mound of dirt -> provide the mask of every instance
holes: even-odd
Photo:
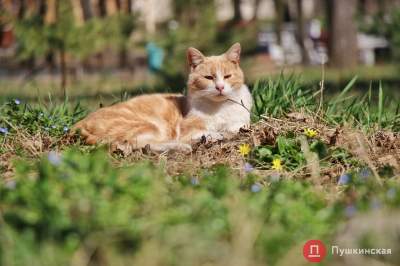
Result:
[[[291,113],[285,118],[280,119],[263,116],[263,119],[247,128],[242,128],[238,134],[227,136],[222,140],[214,142],[206,139],[192,144],[193,151],[189,154],[180,152],[155,153],[146,148],[139,150],[126,149],[121,150],[116,147],[110,147],[110,152],[117,155],[113,157],[115,164],[135,162],[146,159],[165,166],[169,174],[174,175],[182,173],[195,174],[201,169],[220,164],[228,165],[242,175],[244,175],[245,158],[239,154],[239,145],[248,144],[252,147],[263,145],[273,145],[277,137],[289,133],[299,135],[304,135],[304,129],[309,128],[316,130],[319,138],[330,147],[342,147],[373,169],[387,165],[394,169],[396,175],[400,174],[400,134],[386,131],[378,131],[367,135],[358,130],[345,126],[331,127],[316,118],[299,113]],[[11,163],[14,158],[18,158],[19,151],[23,150],[24,156],[32,159],[37,158],[42,154],[51,151],[60,151],[72,145],[79,145],[79,141],[68,137],[60,138],[55,138],[39,134],[31,135],[21,130],[14,136],[9,138],[2,144],[6,152],[0,155],[0,168],[7,179],[12,177],[13,168]],[[322,183],[332,183],[341,174],[348,170],[349,166],[336,162],[330,167],[320,169]],[[310,171],[305,167],[294,172],[281,173],[281,176],[300,178],[301,179],[310,177]],[[273,170],[259,167],[255,167],[255,172],[261,176],[275,174]]]
[[[326,144],[331,147],[340,147],[345,149],[353,155],[366,163],[369,167],[374,168],[380,167],[384,165],[389,165],[395,169],[400,174],[400,135],[392,132],[378,131],[371,135],[367,135],[357,130],[342,126],[338,127],[331,127],[311,117],[298,114],[289,114],[286,118],[280,119],[265,117],[259,122],[252,124],[250,128],[242,128],[238,134],[225,137],[223,140],[212,142],[206,139],[192,144],[193,151],[189,154],[177,152],[171,152],[159,154],[153,153],[149,150],[144,149],[140,151],[135,151],[129,154],[125,154],[126,159],[134,161],[146,158],[156,162],[166,165],[168,173],[172,174],[187,173],[191,173],[195,174],[199,169],[211,167],[211,166],[221,164],[229,165],[233,169],[238,170],[242,174],[245,161],[239,152],[239,145],[245,143],[253,147],[261,145],[274,145],[277,136],[292,133],[303,136],[305,128],[312,128],[318,132],[318,137]],[[338,164],[326,169],[320,169],[324,182],[329,182],[333,177],[335,178],[346,170],[348,166]],[[303,177],[305,178],[309,176],[306,169],[296,172],[297,177]],[[255,169],[259,174],[266,175],[271,174],[273,171],[266,169]],[[293,173],[286,173],[293,177]]]

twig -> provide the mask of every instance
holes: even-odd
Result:
[[[325,85],[324,87],[325,79],[325,64],[323,60],[321,65],[322,69],[322,77],[320,83],[320,100],[318,109],[317,114],[319,114],[322,108],[323,102],[324,91]]]
[[[271,117],[264,115],[259,116],[265,119],[269,119],[284,123],[292,124],[297,125],[298,123],[291,121],[284,120],[272,117]]]
[[[315,184],[321,185],[320,178],[320,167],[319,163],[318,156],[316,153],[311,151],[309,145],[305,136],[301,136],[297,139],[299,139],[301,145],[301,149],[304,154],[307,163],[307,167]]]
[[[227,101],[230,101],[243,107],[244,108],[251,114],[251,112],[244,104],[242,100],[241,101],[240,103],[234,100],[228,98]]]

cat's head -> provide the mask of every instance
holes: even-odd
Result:
[[[206,98],[216,102],[228,100],[230,96],[244,84],[244,75],[239,65],[241,48],[240,43],[235,43],[228,51],[221,55],[206,57],[198,50],[192,47],[188,49],[187,54],[188,61],[190,68],[190,72],[188,80],[188,87],[189,95],[194,98]]]

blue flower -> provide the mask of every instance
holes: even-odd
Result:
[[[51,126],[52,129],[56,129],[58,127],[54,125]]]
[[[360,170],[362,171],[359,172],[359,176],[364,180],[373,175],[372,174],[372,173],[370,169],[366,167]]]
[[[349,183],[350,179],[350,175],[348,174],[344,174],[340,176],[338,181],[338,185],[345,185]]]
[[[17,106],[18,105],[21,103],[19,99],[15,99],[14,102]]]
[[[246,162],[244,165],[244,171],[247,173],[251,172],[255,169],[254,168],[250,163]]]
[[[64,126],[63,131],[65,133],[69,131],[69,128],[66,126]]]
[[[349,218],[353,216],[354,216],[357,211],[356,207],[353,205],[348,205],[345,209],[345,215]]]
[[[56,152],[52,151],[50,153],[49,151],[48,158],[49,162],[53,165],[56,166],[60,165],[62,160],[61,156]]]
[[[3,127],[5,128],[1,127],[0,127],[0,133],[4,134],[4,135],[8,134],[9,130],[8,132],[8,128]]]
[[[262,188],[260,184],[256,183],[251,186],[251,191],[254,193],[260,192]]]
[[[386,194],[387,198],[391,200],[395,199],[397,193],[395,192],[397,192],[395,188],[390,188],[387,192]]]
[[[194,187],[195,186],[199,185],[199,179],[196,177],[192,177],[191,179],[191,183]]]

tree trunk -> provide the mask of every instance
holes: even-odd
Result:
[[[119,67],[123,69],[127,67],[128,65],[128,52],[126,48],[125,47],[121,47],[119,53]]]
[[[37,14],[38,10],[38,1],[34,0],[27,0],[26,3],[27,6],[26,11],[27,15],[30,16]]]
[[[106,3],[107,15],[113,15],[117,13],[118,9],[117,5],[116,0],[107,0]]]
[[[232,21],[236,23],[242,21],[243,18],[241,10],[241,0],[232,0],[233,2],[233,8],[234,14],[232,20]]]
[[[90,0],[81,0],[82,9],[83,15],[84,20],[86,21],[92,17],[93,16],[93,12]]]
[[[45,18],[46,14],[46,0],[39,0],[38,7],[38,13],[37,13],[41,18]]]
[[[254,11],[252,20],[255,21],[257,21],[258,17],[258,10],[262,1],[263,0],[255,0],[254,3]]]
[[[81,26],[84,24],[84,13],[82,5],[80,0],[72,0],[71,3],[73,13],[76,24],[76,25]]]
[[[148,0],[146,1],[145,12],[145,29],[147,33],[151,35],[155,33],[156,29],[156,14],[155,14],[153,5],[155,4],[154,0]]]
[[[358,59],[357,34],[357,31],[354,18],[357,5],[357,0],[327,0],[327,8],[329,35],[328,45],[330,65],[341,68],[346,67],[356,67]]]
[[[45,59],[46,63],[46,66],[48,66],[52,75],[56,73],[57,67],[56,61],[55,59],[55,55],[54,51],[49,51],[46,55]]]
[[[66,53],[64,49],[61,49],[60,52],[60,74],[61,80],[60,78],[61,91],[64,98],[65,100],[66,98],[66,94],[67,76],[67,68],[66,57]]]
[[[22,19],[25,15],[26,11],[26,2],[25,0],[22,0],[18,1],[19,6],[18,13],[18,19]]]
[[[121,0],[119,1],[120,5],[120,10],[127,14],[131,14],[132,12],[131,7],[132,9],[132,0]]]
[[[1,1],[0,5],[3,11],[4,9],[7,13],[8,14],[12,15],[14,17],[18,15],[15,13],[13,0],[5,0]]]
[[[100,11],[99,4],[99,0],[87,0],[89,3],[92,16],[96,17],[100,17]]]
[[[298,0],[296,1],[297,7],[296,5],[297,11],[297,39],[301,50],[302,58],[302,63],[307,66],[310,62],[307,50],[305,45],[305,41],[306,35],[304,24],[303,5],[303,0]]]
[[[120,48],[119,55],[119,65],[121,68],[125,68],[129,66],[129,62],[128,58],[129,54],[128,51],[124,45]],[[128,14],[132,14],[132,0],[121,0],[120,5],[121,5],[120,8],[123,13]]]
[[[53,24],[56,22],[57,12],[57,0],[48,0],[47,3],[47,7],[45,17],[45,23],[48,25]]]
[[[275,28],[277,39],[277,44],[280,45],[282,44],[281,31],[282,33],[284,14],[284,5],[283,1],[285,0],[274,0],[275,12]]]
[[[366,6],[366,0],[359,0],[358,3],[358,8],[362,17],[364,18],[365,17],[367,13]]]
[[[131,14],[133,13],[132,6],[133,4],[133,0],[127,0],[127,11],[130,15]]]
[[[386,14],[387,9],[387,5],[386,0],[380,0],[378,1],[379,7],[379,11],[382,15],[385,14]]]
[[[99,16],[101,17],[105,17],[107,14],[106,0],[98,0],[97,4]]]

